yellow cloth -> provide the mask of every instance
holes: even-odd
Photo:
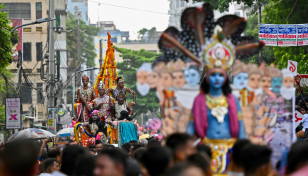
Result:
[[[107,137],[108,139],[111,134],[111,127],[112,126],[108,125],[107,130]],[[113,139],[111,137],[110,139],[110,143],[112,144],[113,143]]]
[[[232,148],[237,139],[236,138],[226,139],[211,139],[205,138],[201,141],[206,145],[207,145],[211,148],[212,154],[211,167],[214,173],[218,175],[217,176],[219,176],[219,174],[222,176],[224,176],[220,174],[224,173],[227,167],[227,156],[230,148],[231,149]]]
[[[139,138],[139,141],[141,139],[145,139],[150,137],[150,135],[148,134],[143,134],[145,135],[141,135]]]

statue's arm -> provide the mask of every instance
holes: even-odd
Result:
[[[188,126],[186,130],[186,133],[193,136],[194,135],[195,135],[194,120],[192,116],[192,113],[190,119],[190,120],[188,124]]]
[[[243,139],[246,138],[245,130],[245,126],[244,126],[242,114],[241,108],[239,102],[239,101],[236,97],[235,99],[237,107],[237,110],[238,114],[237,112],[239,124],[239,133],[238,137],[239,139]]]

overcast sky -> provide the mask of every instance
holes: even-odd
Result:
[[[149,29],[156,26],[157,31],[163,31],[168,27],[168,23],[169,15],[168,16],[169,4],[170,2],[167,0],[114,0],[110,1],[106,0],[88,0],[89,6],[88,12],[91,24],[98,22],[98,14],[100,21],[114,21],[116,27],[122,31],[130,31],[131,40],[136,39],[137,31],[143,28]],[[134,10],[133,9],[141,9],[146,11]],[[158,13],[145,12],[145,11],[158,12]],[[95,2],[100,2],[101,4],[99,5]],[[123,6],[121,7],[115,7],[117,6]],[[127,9],[129,8],[134,8],[132,9]],[[126,7],[128,8],[121,8]]]

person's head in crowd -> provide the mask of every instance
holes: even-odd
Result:
[[[125,152],[118,148],[113,148],[115,149],[104,149],[99,153],[95,164],[94,175],[97,176],[123,176],[125,175],[126,167],[126,160],[127,158]]]
[[[133,143],[130,149],[129,153],[128,153],[131,158],[134,158],[134,152],[140,148],[145,148],[145,145],[141,143]]]
[[[75,173],[76,169],[76,161],[78,161],[78,159],[84,155],[87,155],[88,153],[86,149],[80,146],[76,145],[71,145],[63,149],[62,164],[60,170],[63,173],[67,175],[72,175]]]
[[[48,154],[47,152],[43,152],[41,156],[42,163],[43,162],[47,159],[48,157],[49,159]]]
[[[242,156],[242,152],[245,147],[252,143],[249,140],[245,139],[239,139],[241,140],[237,140],[233,146],[232,151],[232,153],[230,155],[230,164],[228,166],[228,172],[238,173],[242,173],[244,172]]]
[[[186,160],[187,157],[197,152],[193,144],[194,143],[193,139],[190,135],[183,133],[176,133],[169,136],[166,142],[166,146],[168,146],[173,152],[174,157],[174,161],[182,161]]]
[[[151,147],[153,148],[149,148],[143,155],[141,159],[142,175],[145,176],[158,176],[165,175],[165,174],[169,168],[173,165],[172,154],[172,153],[168,148],[164,147]]]
[[[202,144],[200,144],[196,146],[197,151],[199,152],[203,152],[207,154],[210,159],[212,158],[212,154],[211,149],[209,146]]]
[[[50,158],[46,159],[43,163],[44,169],[44,173],[52,173],[54,171],[58,171],[60,170],[60,166],[58,160],[54,158]]]
[[[15,176],[19,175],[26,176],[32,176],[36,174],[38,165],[38,159],[37,161],[39,149],[38,147],[34,142],[27,139],[18,139],[16,140],[5,144],[5,147],[3,151],[3,170],[0,172],[4,172],[4,176]]]
[[[130,152],[131,144],[132,143],[128,142],[126,144],[125,142],[122,146],[122,150],[126,152],[128,154]]]
[[[144,144],[146,147],[148,144],[148,140],[146,139],[141,139],[137,142]]]
[[[76,172],[75,176],[93,176],[93,172],[95,167],[95,158],[93,156],[85,155],[81,155],[83,156],[79,157],[78,161],[76,162],[77,164],[76,168]]]
[[[145,148],[140,148],[136,150],[135,149],[134,156],[134,160],[135,158],[138,162],[142,162],[141,161],[143,154],[148,150]]]
[[[95,150],[97,153],[104,148],[103,144],[101,140],[96,140]]]
[[[160,147],[161,146],[161,142],[157,140],[159,139],[155,138],[152,138],[154,139],[151,139],[148,141],[147,148],[156,147]]]
[[[184,162],[184,163],[177,164],[170,169],[167,173],[166,176],[204,176],[204,173],[201,168],[193,164],[188,162]]]
[[[272,170],[270,158],[272,153],[271,149],[266,146],[257,145],[251,144],[247,144],[242,151],[241,156],[244,169],[245,176],[268,176],[271,171]]]
[[[204,176],[212,176],[211,164],[211,160],[207,154],[203,152],[199,152],[201,153],[194,154],[192,155],[187,158],[187,162],[198,167],[203,170]]]
[[[300,110],[301,114],[303,114],[304,115],[308,113],[308,109],[306,105],[303,105],[301,108],[301,112]]]
[[[127,167],[126,172],[126,176],[139,176],[141,172],[140,164],[134,159],[128,158],[126,162]]]
[[[60,164],[61,164],[62,156],[62,151],[61,149],[57,147],[55,147],[51,148],[48,152],[48,158],[53,158],[57,159]]]
[[[95,147],[93,150],[93,148],[89,148],[89,152],[91,156],[94,156],[96,153]]]
[[[130,142],[131,144],[135,143],[139,143],[135,140],[131,140]]]
[[[306,141],[296,141],[291,147],[290,151],[288,155],[287,161],[286,172],[287,175],[297,171],[304,167],[308,165],[308,142]]]
[[[296,111],[301,112],[301,107],[300,106],[296,106],[295,109]]]
[[[103,148],[108,149],[117,148],[113,145],[108,145]]]

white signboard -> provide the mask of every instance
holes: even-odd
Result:
[[[297,62],[295,61],[288,60],[288,67],[287,67],[289,70],[293,75],[293,76],[297,76]]]
[[[20,98],[6,98],[6,107],[5,105],[6,111],[6,129],[20,129],[21,127],[21,121],[20,104]]]
[[[295,110],[294,117],[294,122],[295,128],[301,123],[304,118],[304,117],[300,112],[296,111]]]

